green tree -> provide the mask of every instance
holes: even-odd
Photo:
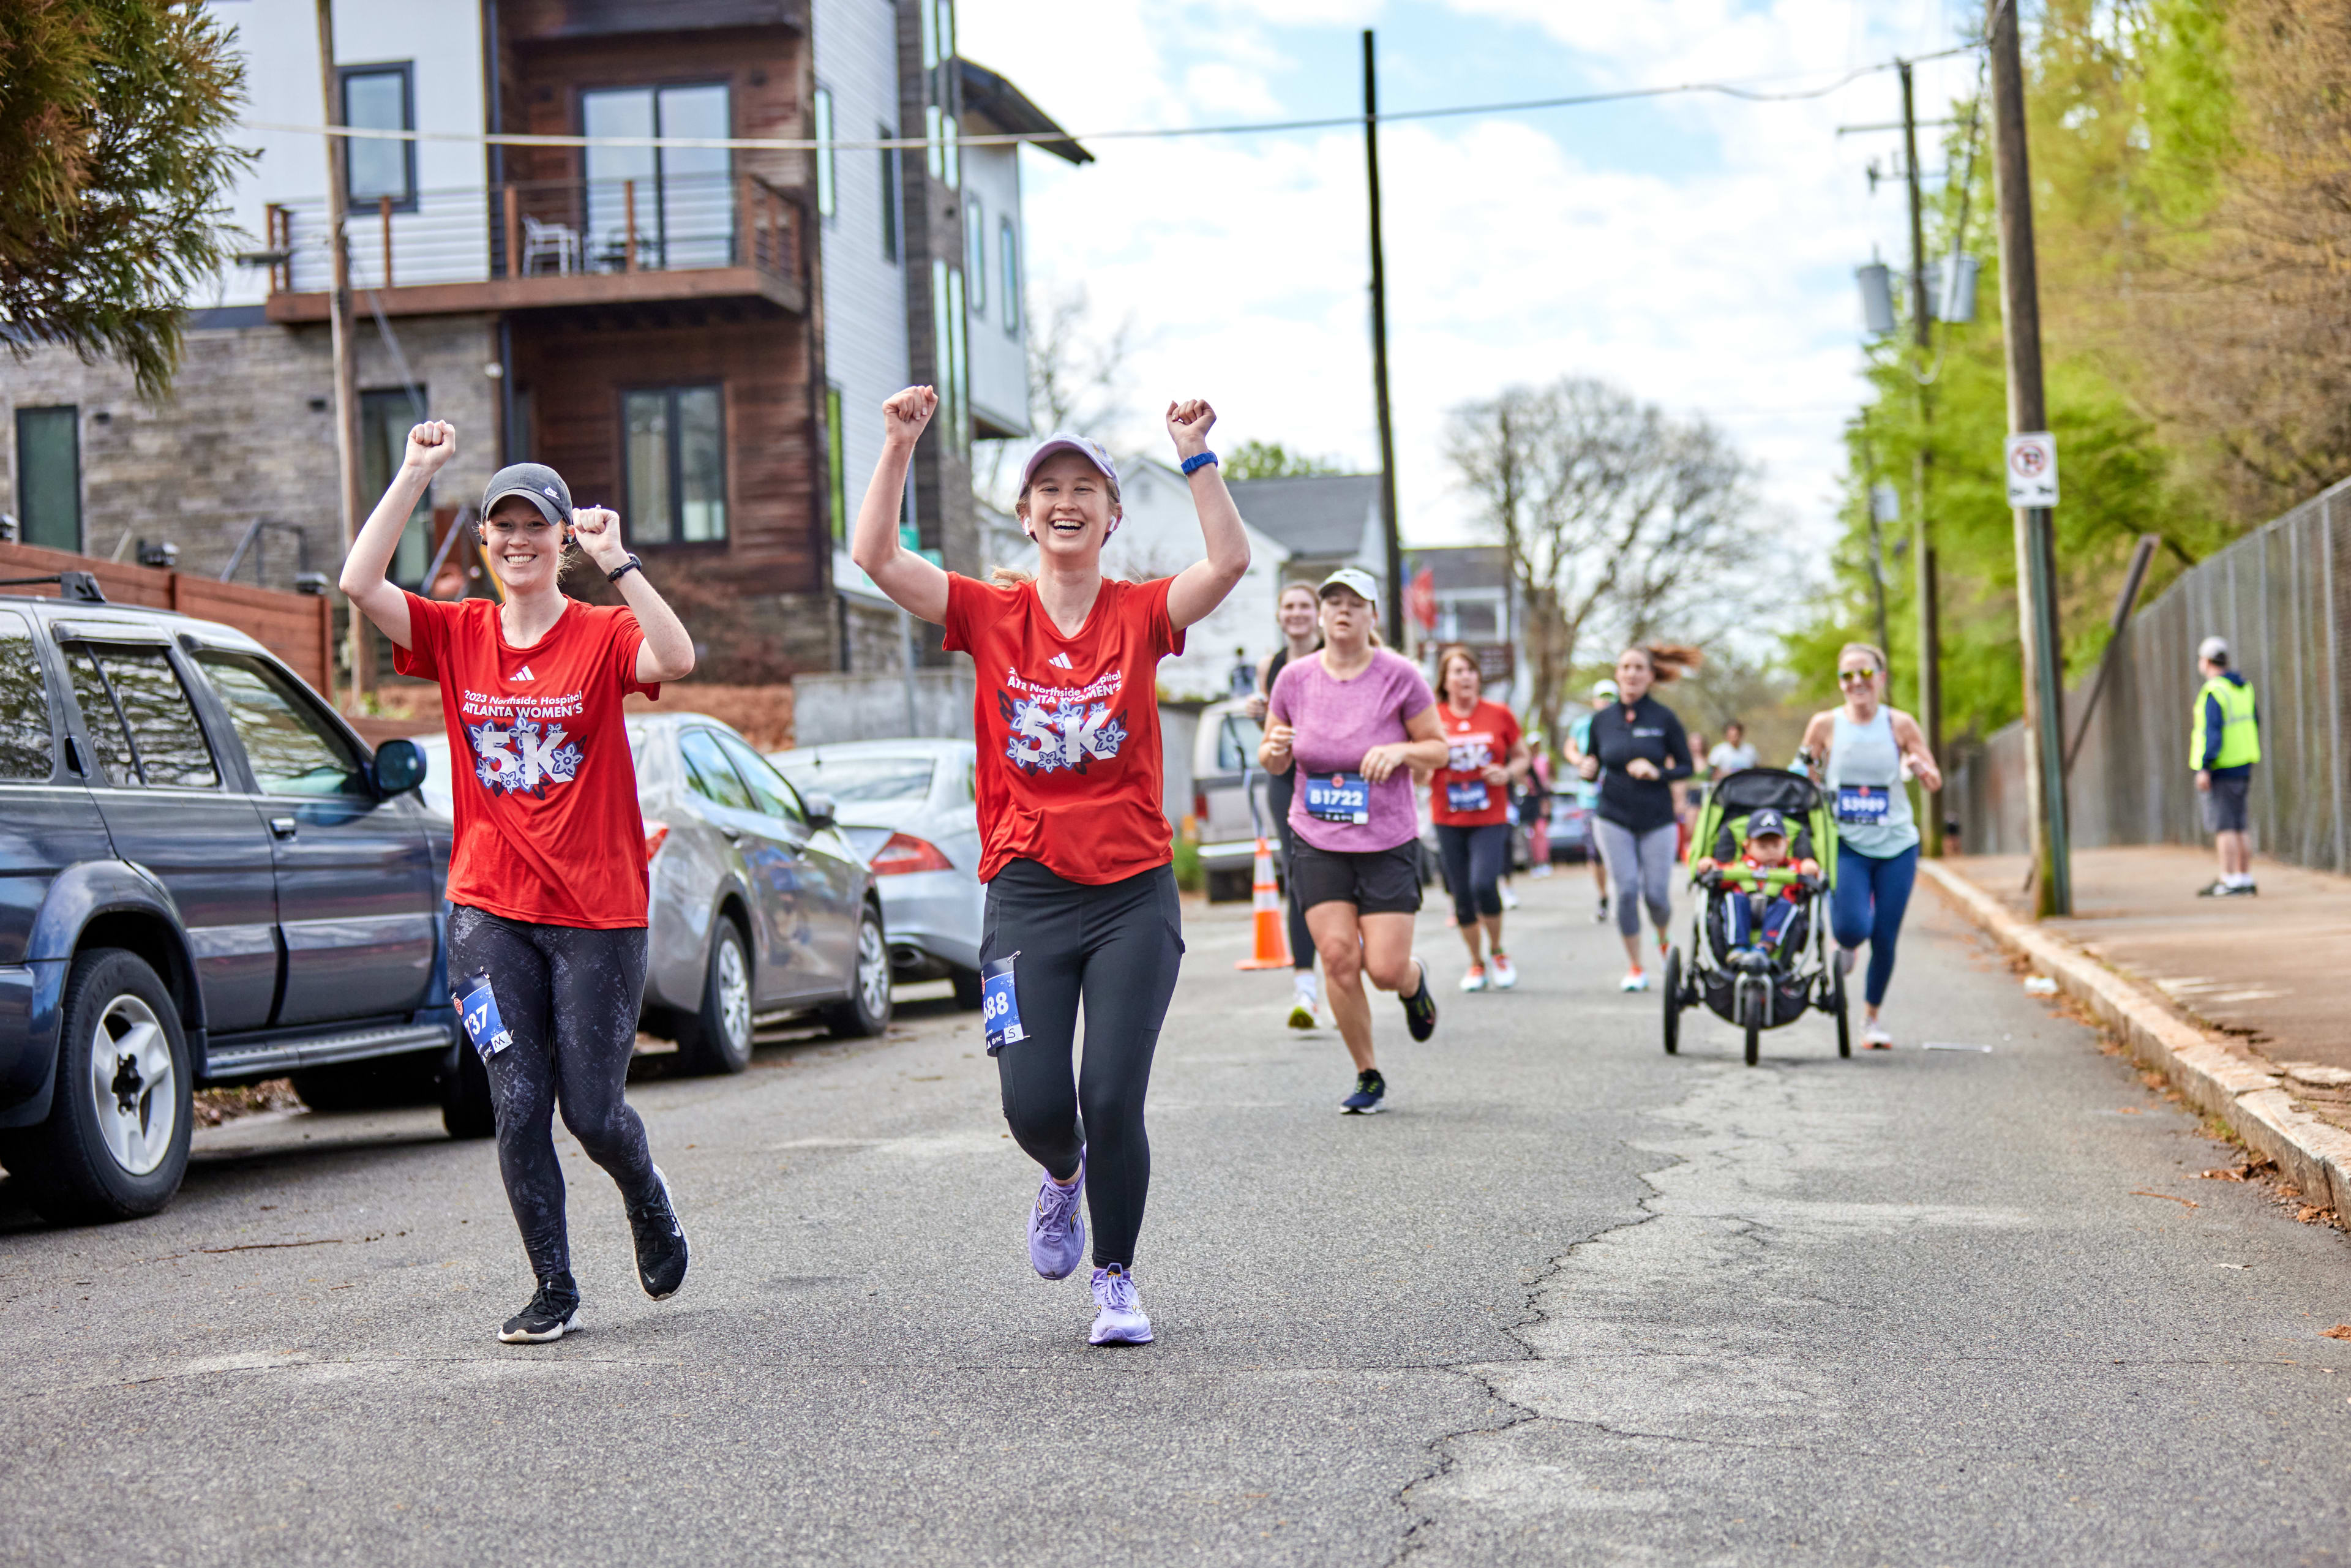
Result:
[[[0,337],[20,359],[45,341],[71,347],[86,360],[113,358],[130,366],[143,397],[162,398],[180,360],[185,297],[220,270],[235,233],[222,222],[221,197],[252,155],[221,140],[237,113],[245,81],[226,30],[194,0],[8,0],[0,5]]]
[[[1343,471],[1331,460],[1290,452],[1282,444],[1250,440],[1239,444],[1229,455],[1219,459],[1227,478],[1236,480],[1300,476],[1335,474]]]

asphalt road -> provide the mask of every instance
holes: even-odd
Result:
[[[1047,1285],[1028,1270],[1021,1225],[1036,1176],[1007,1138],[971,1016],[919,1003],[883,1043],[772,1043],[741,1079],[646,1079],[633,1089],[695,1248],[686,1290],[656,1304],[634,1287],[617,1196],[565,1139],[588,1332],[549,1347],[502,1347],[490,1336],[530,1288],[486,1145],[445,1142],[431,1111],[262,1116],[203,1134],[185,1193],[162,1217],[115,1228],[45,1229],[0,1186],[1,1561],[48,1563],[2328,1563],[2351,1561],[2351,1344],[2318,1333],[2351,1317],[2351,1237],[2296,1221],[2259,1187],[2196,1178],[2230,1154],[2039,1001],[1922,889],[1890,1016],[1907,1048],[1839,1061],[1824,1019],[1767,1035],[1764,1066],[1744,1068],[1727,1028],[1694,1023],[1678,1060],[1661,1054],[1655,997],[1626,996],[1581,873],[1522,885],[1517,994],[1443,998],[1437,1039],[1412,1045],[1392,1003],[1377,1009],[1392,1114],[1335,1115],[1351,1077],[1336,1037],[1278,1028],[1285,977],[1237,974],[1246,911],[1188,909],[1188,967],[1161,1049],[1151,1113],[1156,1177],[1137,1276],[1160,1338],[1145,1349],[1090,1350],[1084,1276]],[[1422,946],[1449,983],[1462,960],[1432,911]],[[1991,1053],[1917,1051],[1917,1033]]]

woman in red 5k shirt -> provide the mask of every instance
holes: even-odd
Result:
[[[1083,1255],[1082,1188],[1094,1220],[1092,1343],[1146,1343],[1153,1335],[1131,1277],[1150,1169],[1143,1112],[1152,1059],[1183,952],[1169,828],[1164,811],[1155,677],[1160,658],[1183,651],[1185,628],[1214,612],[1250,564],[1244,528],[1206,443],[1216,414],[1205,402],[1170,403],[1166,422],[1201,520],[1206,556],[1172,578],[1140,584],[1103,578],[1100,555],[1121,518],[1116,464],[1092,441],[1056,434],[1028,460],[1015,512],[1039,549],[1035,576],[999,570],[993,585],[949,573],[900,544],[897,516],[914,446],[938,403],[933,389],[916,386],[884,403],[884,450],[857,517],[853,559],[902,608],[946,629],[945,646],[971,653],[977,667],[977,805],[984,846],[983,1013],[1011,1134],[1044,1172],[1028,1222],[1030,1262],[1045,1279],[1067,1278]],[[1076,1019],[1081,998],[1087,1023],[1083,1064],[1072,1080]]]
[[[684,1279],[688,1251],[665,1179],[653,1163],[643,1124],[622,1097],[646,970],[647,887],[635,778],[622,714],[622,696],[692,673],[692,640],[620,540],[615,513],[572,509],[568,486],[544,465],[515,464],[495,474],[484,496],[477,538],[506,591],[505,601],[434,601],[400,590],[384,576],[402,532],[434,477],[455,454],[455,427],[434,421],[411,429],[401,469],[355,541],[340,577],[342,591],[397,647],[396,668],[438,681],[449,734],[455,831],[449,878],[448,974],[495,1101],[500,1172],[538,1286],[530,1302],[499,1332],[506,1343],[549,1342],[577,1327],[580,1293],[569,1269],[562,1176],[550,1131],[559,1103],[568,1128],[622,1189],[634,1237],[640,1283],[656,1301],[674,1294]],[[594,607],[566,597],[558,580],[575,549],[618,587],[626,607]]]

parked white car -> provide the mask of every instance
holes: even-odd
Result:
[[[967,740],[903,738],[799,748],[770,754],[771,760],[806,795],[831,799],[841,832],[868,864],[883,904],[894,978],[903,981],[950,978],[961,1005],[977,1008],[980,1001],[979,951],[985,891],[976,877],[982,852],[975,801],[976,746]]]
[[[882,1033],[891,1019],[890,959],[882,901],[865,859],[833,821],[829,800],[796,790],[737,731],[706,715],[632,715],[626,721],[638,781],[651,882],[648,971],[642,1025],[650,1033],[676,1040],[695,1071],[738,1072],[750,1063],[755,1021],[815,1009],[838,1035]],[[451,769],[445,735],[415,741],[428,758],[425,802],[444,816],[451,811]]]

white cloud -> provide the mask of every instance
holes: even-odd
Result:
[[[1661,99],[1655,110],[1703,155],[1671,163],[1617,147],[1576,151],[1591,113],[1395,123],[1381,135],[1400,503],[1408,538],[1464,538],[1466,510],[1440,455],[1444,411],[1465,400],[1576,371],[1604,375],[1674,409],[1710,413],[1769,466],[1771,497],[1800,523],[1793,549],[1818,552],[1841,455],[1841,426],[1861,392],[1852,267],[1904,235],[1896,192],[1868,197],[1860,171],[1889,141],[1834,136],[1838,124],[1887,119],[1896,104],[1892,77],[1879,75],[1817,101],[1763,105],[1698,97]],[[1130,362],[1134,444],[1157,449],[1156,412],[1172,394],[1210,396],[1228,444],[1256,436],[1374,465],[1377,454],[1370,384],[1365,177],[1360,135],[1347,130],[1263,138],[1093,141],[1100,162],[1076,171],[1040,156],[1029,161],[1030,262],[1039,276],[1083,281],[1103,320],[1133,315],[1147,340]],[[1073,130],[1205,123],[1290,111],[1280,89],[1304,26],[1353,27],[1381,20],[1371,0],[1295,0],[1186,12],[1138,0],[962,0],[962,42]],[[1947,0],[1650,0],[1615,6],[1541,0],[1455,0],[1464,50],[1492,46],[1498,25],[1531,52],[1557,50],[1563,89],[1816,71],[1938,47]],[[1936,113],[1973,73],[1964,60],[1921,70],[1922,112]],[[1334,35],[1313,52],[1353,68],[1352,40]],[[1445,61],[1417,57],[1420,80],[1443,77]]]

